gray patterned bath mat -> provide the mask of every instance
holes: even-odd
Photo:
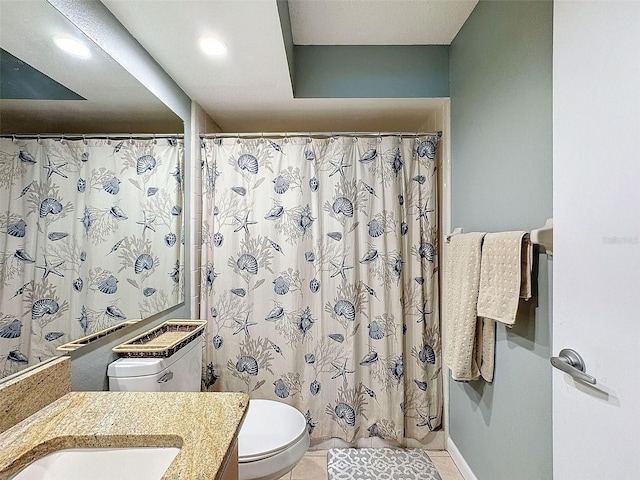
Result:
[[[328,451],[328,480],[442,480],[434,465],[425,451],[420,449],[368,448],[335,448]]]

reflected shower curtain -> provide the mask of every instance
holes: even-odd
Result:
[[[2,138],[0,145],[0,377],[56,354],[56,347],[126,320],[146,317],[183,301],[181,236],[183,195],[181,174],[184,154],[182,142],[174,139],[110,141],[105,140],[13,139]]]
[[[420,439],[440,425],[442,398],[438,302],[436,137],[404,138],[396,136],[381,138],[302,138],[214,139],[202,141],[203,208],[201,318],[209,320],[203,372],[204,390],[245,391],[253,397],[275,399],[289,403],[305,413],[312,439],[339,437],[350,442],[363,437],[376,437],[402,442],[403,437]]]

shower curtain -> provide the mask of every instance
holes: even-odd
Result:
[[[202,140],[203,219],[202,250],[201,318],[209,321],[203,369],[203,390],[244,391],[253,397],[277,399],[293,405],[306,414],[309,431],[316,440],[337,437],[350,442],[363,437],[375,437],[402,442],[404,436],[420,440],[441,424],[442,396],[438,297],[436,136],[411,137],[389,136],[379,137],[212,139]]]
[[[1,138],[0,143],[0,310],[0,376],[4,376],[56,354],[56,347],[126,320],[146,317],[183,301],[182,233],[182,168],[184,153],[182,140],[170,139],[85,140]]]

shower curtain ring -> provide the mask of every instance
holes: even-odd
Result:
[[[240,144],[241,142],[239,132],[237,135],[237,144]]]
[[[289,141],[288,136],[288,132],[285,132],[285,134],[284,143],[288,143]]]
[[[12,137],[12,141],[15,145],[16,144],[18,143],[15,134],[13,134]]]
[[[154,132],[153,137],[153,144],[156,145],[157,143],[156,135]]]
[[[41,144],[41,137],[39,133],[37,136],[37,143],[40,144]]]
[[[264,132],[261,132],[261,137],[259,141],[262,145],[263,144],[265,140],[264,139]]]
[[[64,134],[62,134],[60,139],[60,143],[61,145],[65,145],[66,143],[64,136]]]
[[[106,141],[107,145],[111,145],[111,141],[108,135],[106,137]]]
[[[134,144],[134,140],[133,139],[132,134],[130,134],[129,139],[130,144],[132,145]]]
[[[84,146],[85,145],[89,144],[88,143],[84,134],[82,136]]]

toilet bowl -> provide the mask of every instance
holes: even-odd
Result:
[[[269,400],[252,399],[249,404],[249,408],[238,437],[239,473],[239,480],[275,480],[283,476],[295,467],[309,447],[309,437],[305,417],[295,408],[283,403]]]
[[[238,444],[239,480],[276,480],[294,468],[309,447],[309,436],[304,415],[295,408],[283,403],[270,400],[252,399],[238,436]],[[108,366],[109,388],[112,391],[199,391],[202,360],[202,336],[191,342],[168,358],[120,358]]]

